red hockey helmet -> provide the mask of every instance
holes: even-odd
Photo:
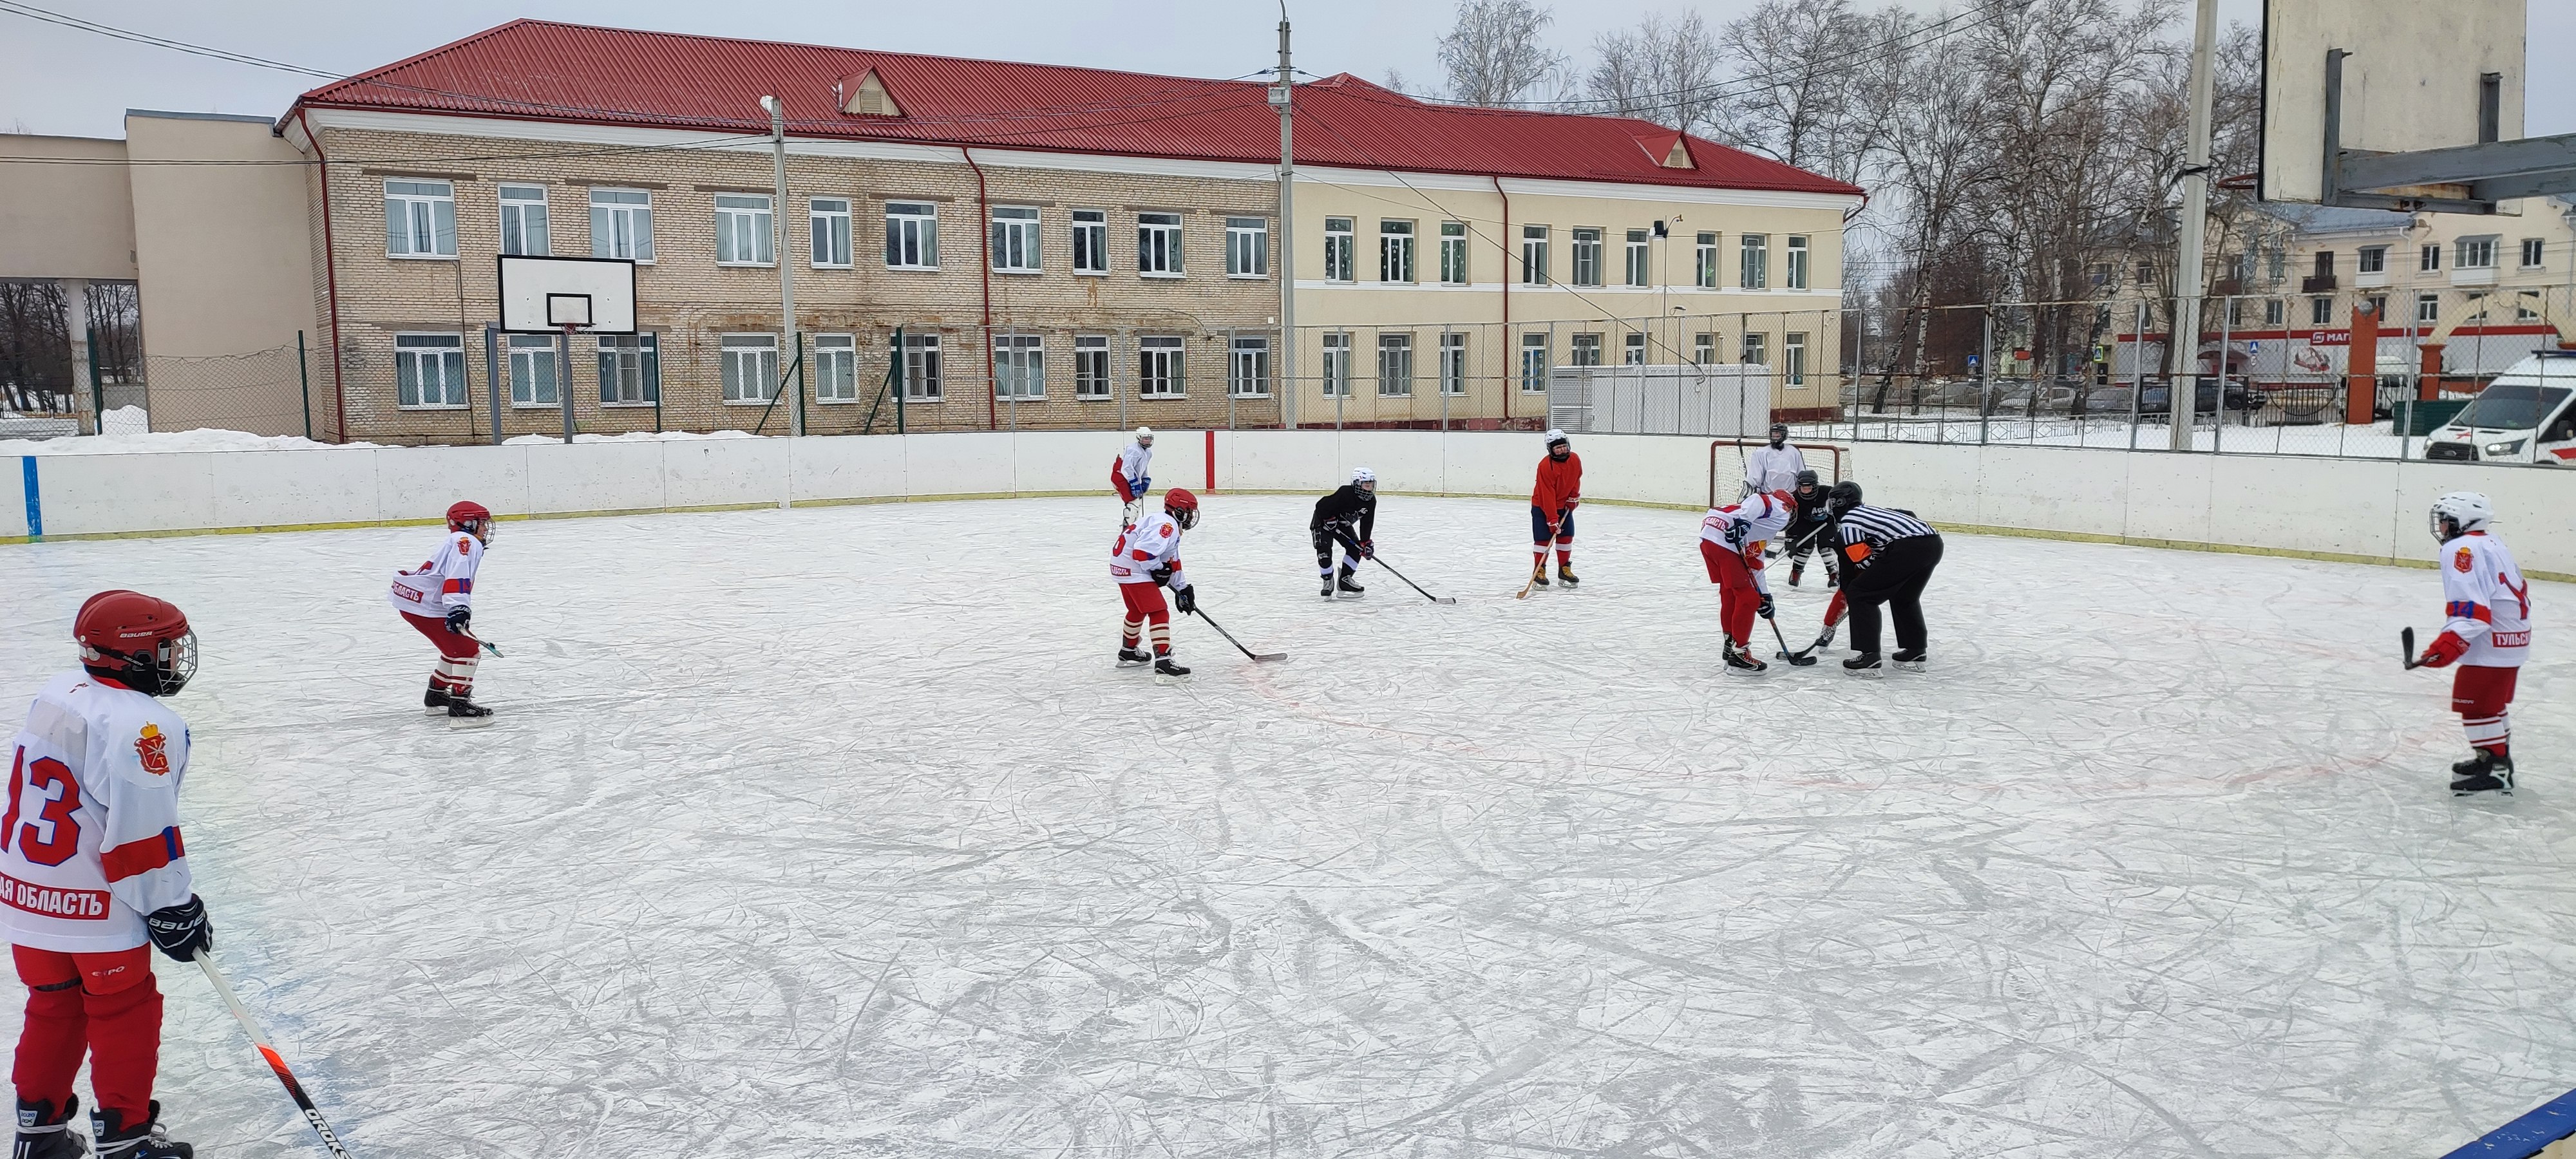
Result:
[[[74,633],[85,669],[148,695],[165,696],[178,692],[194,675],[197,664],[197,640],[183,612],[167,601],[121,588],[90,596],[75,616]]]
[[[1166,491],[1164,508],[1184,530],[1194,527],[1199,517],[1200,506],[1197,497],[1190,491],[1180,488],[1173,488]]]
[[[458,530],[470,532],[487,543],[498,533],[492,513],[481,504],[469,500],[456,502],[445,512],[449,530]]]

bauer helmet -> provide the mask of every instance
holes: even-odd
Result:
[[[192,679],[197,667],[197,640],[183,612],[170,602],[129,590],[111,590],[95,594],[82,605],[75,618],[74,639],[80,644],[82,665],[93,674],[154,697],[176,693]]]
[[[1182,488],[1172,488],[1166,492],[1164,510],[1173,517],[1177,524],[1184,530],[1193,529],[1199,517],[1200,507],[1197,497],[1191,492]]]
[[[1154,433],[1150,426],[1140,425],[1134,432],[1134,439],[1140,445],[1150,447],[1154,440]]]
[[[1798,472],[1795,478],[1796,488],[1802,491],[1818,486],[1820,482],[1820,477],[1816,471],[1809,469]]]
[[[473,501],[460,501],[450,506],[446,513],[447,523],[449,530],[468,532],[487,544],[498,534],[494,518],[486,507]]]
[[[1785,423],[1775,422],[1768,428],[1772,443],[1775,447],[1784,443],[1790,432],[1788,427]]]
[[[1835,484],[1828,493],[1827,508],[1832,515],[1838,517],[1861,505],[1863,500],[1862,488],[1855,481],[1845,480]]]
[[[2443,495],[2433,503],[2430,512],[2431,531],[2439,541],[2445,542],[2471,532],[2485,530],[2493,514],[2486,496],[2475,492],[2459,491]]]
[[[1351,482],[1365,491],[1373,493],[1375,489],[1377,480],[1373,470],[1363,466],[1354,469]]]

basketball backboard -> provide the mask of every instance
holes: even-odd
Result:
[[[2522,140],[2528,0],[2264,0],[2260,192],[2262,200],[2391,209],[2493,212],[2496,200],[2561,190],[2531,175],[2555,164],[2543,156],[2537,166]],[[2491,183],[2497,177],[2523,177],[2519,182]]]
[[[634,279],[635,263],[631,260],[505,255],[498,258],[501,330],[517,333],[559,333],[569,329],[596,334],[631,334],[636,332]]]

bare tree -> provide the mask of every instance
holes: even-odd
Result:
[[[1889,66],[1906,55],[1902,37],[1913,30],[1902,9],[1892,8],[1874,18],[1861,16],[1848,0],[1767,0],[1747,15],[1726,25],[1720,36],[1721,55],[1739,78],[1725,103],[1727,140],[1784,162],[1848,180],[1858,174],[1864,156],[1874,148],[1880,126],[1872,114],[1883,106],[1864,97],[1882,91]]]
[[[1542,35],[1553,19],[1552,12],[1527,0],[1460,0],[1452,30],[1438,41],[1438,55],[1446,74],[1449,98],[1465,103],[1489,106],[1507,106],[1521,101],[1564,68],[1565,57],[1545,47]]]
[[[1689,133],[1705,134],[1712,130],[1718,105],[1720,57],[1716,38],[1695,11],[1674,17],[1651,13],[1634,29],[1603,34],[1595,42],[1595,62],[1582,78],[1585,106],[1592,111],[1641,118]]]

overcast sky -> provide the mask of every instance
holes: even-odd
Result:
[[[1243,75],[1274,64],[1277,5],[1216,0],[1091,0],[1078,4],[1032,0],[940,0],[936,3],[858,5],[842,0],[779,0],[713,4],[700,0],[448,0],[439,3],[353,6],[324,0],[25,0],[32,5],[162,37],[340,73],[371,69],[517,17],[913,52],[1071,64],[1218,78]],[[126,107],[276,116],[316,80],[113,39],[0,11],[0,127],[43,134],[120,137]],[[1289,0],[1299,67],[1321,75],[1348,71],[1381,82],[1391,68],[1417,89],[1440,83],[1434,43],[1450,19],[1454,0]],[[1738,16],[1755,0],[1704,0],[1697,4],[1648,0],[1558,0],[1554,46],[1582,61],[1594,36],[1656,12],[1696,8],[1712,25]],[[2576,132],[2576,70],[2543,66],[2529,78],[2527,133]],[[2545,61],[2576,44],[2576,2],[2532,0],[2531,55]],[[2220,0],[2222,20],[2255,21],[2260,0]]]

